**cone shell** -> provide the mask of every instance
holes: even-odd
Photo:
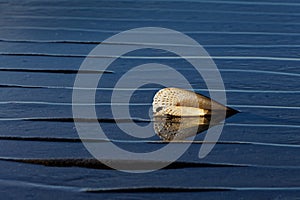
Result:
[[[176,88],[165,88],[158,91],[155,95],[153,99],[153,112],[155,116],[162,116],[166,115],[179,117],[200,116],[204,116],[211,113],[210,112],[212,105],[218,110],[224,109],[226,110],[227,108],[221,104],[214,101],[209,98],[204,96],[187,90]]]

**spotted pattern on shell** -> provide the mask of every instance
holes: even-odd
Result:
[[[210,109],[211,104],[211,100],[208,98],[190,91],[177,88],[165,88],[158,91],[155,95],[153,99],[153,112],[155,116],[162,116],[167,115],[180,117],[187,116],[204,116],[208,114]]]

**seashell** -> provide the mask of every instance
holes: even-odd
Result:
[[[212,104],[216,110],[226,110],[226,112],[231,111],[236,111],[221,104],[207,97],[187,90],[176,88],[165,88],[158,91],[155,95],[153,99],[153,104],[152,102],[154,116],[165,116],[184,117],[203,116],[211,114],[211,110]]]

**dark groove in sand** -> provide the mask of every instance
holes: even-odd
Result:
[[[44,117],[46,118],[40,117],[33,118],[35,117],[31,118],[0,118],[0,121],[32,121],[51,122],[72,122],[76,121],[76,122],[95,123],[99,122],[104,123],[133,123],[131,122],[138,123],[151,122],[151,120],[149,119],[136,118],[126,119],[124,118],[123,120],[122,118],[118,119],[108,118],[100,118],[96,119],[88,118],[67,118],[69,117],[63,118],[50,118]]]
[[[72,40],[43,40],[23,39],[24,40],[16,39],[12,39],[0,38],[0,42],[15,43],[35,43],[56,44],[87,44],[96,45],[100,44],[109,45],[119,45],[140,46],[147,46],[151,45],[160,47],[162,46],[166,46],[187,47],[195,47],[197,46],[189,45],[178,44],[162,43],[155,43],[149,44],[145,43],[141,43],[125,42],[121,43],[97,41]],[[296,44],[260,44],[255,45],[247,44],[202,44],[203,47],[212,48],[299,48],[300,46],[300,45]]]
[[[176,193],[195,192],[216,192],[237,191],[299,191],[300,187],[167,187],[161,186],[163,187],[147,186],[143,186],[139,187],[135,187],[111,188],[90,188],[82,189],[81,191],[85,192],[98,193]]]
[[[0,68],[0,71],[9,72],[23,72],[40,73],[45,73],[70,74],[96,74],[111,73],[115,73],[112,71],[101,71],[85,70],[81,70],[63,69],[29,69],[11,68]]]
[[[231,191],[235,190],[230,188],[214,187],[192,188],[178,187],[177,187],[133,187],[129,188],[96,188],[98,189],[90,188],[82,190],[85,192],[94,193],[176,193],[195,192],[218,192]]]
[[[145,119],[136,118],[128,119],[121,119],[103,118],[94,119],[82,118],[24,118],[25,121],[38,121],[55,122],[75,122],[73,121],[80,122],[93,123],[97,122],[108,123],[129,123],[136,122],[134,123],[145,122],[151,122],[151,120]]]
[[[83,58],[87,57],[87,55],[73,54],[58,54],[42,53],[21,53],[3,52],[1,53],[0,54],[0,55],[9,56],[26,56],[43,57],[65,57],[69,58],[72,57],[79,58]],[[102,56],[96,56],[99,58],[105,58]]]
[[[299,191],[300,187],[233,187],[223,186],[191,187],[169,186],[138,186],[116,187],[109,187],[111,188],[103,187],[99,188],[93,187],[84,187],[68,186],[60,184],[53,185],[35,182],[15,180],[0,179],[0,185],[3,186],[15,187],[17,188],[21,187],[25,187],[29,189],[33,188],[36,189],[44,189],[56,191],[81,192],[86,193],[84,192],[91,193],[133,193],[131,194],[138,193],[172,193],[199,192],[220,192],[241,191],[267,191],[271,192],[276,191]]]
[[[15,141],[31,141],[36,142],[34,141],[43,142],[61,142],[72,143],[91,142],[93,143],[98,142],[96,143],[105,142],[121,143],[132,144],[167,144],[171,143],[176,144],[195,144],[193,145],[209,144],[234,145],[243,145],[266,146],[279,147],[294,148],[300,148],[300,144],[296,144],[274,143],[258,142],[236,141],[221,141],[213,142],[196,140],[192,141],[186,140],[176,140],[172,141],[154,140],[124,140],[112,139],[90,138],[82,138],[60,137],[38,137],[32,136],[34,137],[26,136],[28,137],[18,136],[0,136],[0,140]]]
[[[75,54],[62,54],[42,53],[26,52],[22,53],[14,52],[0,52],[0,55],[7,56],[19,56],[40,57],[54,57],[59,58],[57,57],[72,58],[112,58],[116,59],[118,58],[122,59],[137,60],[147,60],[151,59],[160,60],[172,60],[193,59],[204,59],[225,60],[262,60],[283,61],[293,61],[297,62],[300,61],[300,58],[296,57],[283,57],[273,56],[275,57],[269,56],[213,56],[215,55],[209,56],[187,56],[183,57],[173,56],[128,56],[106,55],[97,55]]]
[[[184,162],[176,161],[172,163],[168,162],[158,161],[153,161],[123,160],[104,160],[104,162],[116,165],[121,166],[123,170],[147,170],[151,169],[153,165],[161,165],[170,164],[162,169],[172,169],[195,168],[201,168],[206,167],[204,168],[219,167],[247,167],[247,165],[236,164],[216,163],[206,163]],[[76,167],[96,169],[114,170],[96,159],[90,158],[91,159],[83,158],[58,158],[42,159],[22,158],[0,157],[0,160],[5,161],[33,164],[38,165],[42,165],[52,167]]]
[[[115,119],[111,118],[99,118],[95,119],[91,118],[80,118],[64,117],[66,118],[60,117],[55,118],[45,117],[23,117],[19,118],[0,118],[0,121],[30,121],[49,122],[72,122],[77,121],[75,122],[94,123],[148,123],[152,121],[149,119],[136,118],[132,118],[128,119],[124,118]]]
[[[0,88],[34,88],[45,89],[45,87],[43,86],[38,86],[24,85],[10,84],[0,84]]]
[[[0,42],[18,43],[50,43],[56,44],[54,43],[69,44],[99,44],[103,42],[99,41],[87,41],[71,40],[32,40],[28,39],[24,40],[12,39],[6,39],[2,38],[1,40],[0,38]]]
[[[24,141],[30,141],[51,142],[68,142],[72,143],[83,142],[108,142],[121,143],[125,143],[150,144],[166,144],[171,143],[178,144],[183,143],[183,144],[187,143],[198,144],[210,143],[214,143],[216,142],[202,141],[195,141],[181,140],[173,141],[153,140],[124,140],[110,139],[90,138],[81,138],[61,137],[35,137],[25,136],[27,137],[19,136],[0,136],[0,140]],[[231,141],[218,141],[217,144],[231,144],[229,145],[236,144],[244,144],[249,145],[253,143],[249,142]]]

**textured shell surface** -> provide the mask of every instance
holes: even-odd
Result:
[[[208,98],[187,90],[176,88],[165,88],[158,91],[155,95],[153,99],[153,111],[155,115],[159,115],[182,116],[203,116],[207,114],[209,109],[205,109],[210,107],[210,99]],[[205,108],[202,108],[201,105],[204,105]]]

